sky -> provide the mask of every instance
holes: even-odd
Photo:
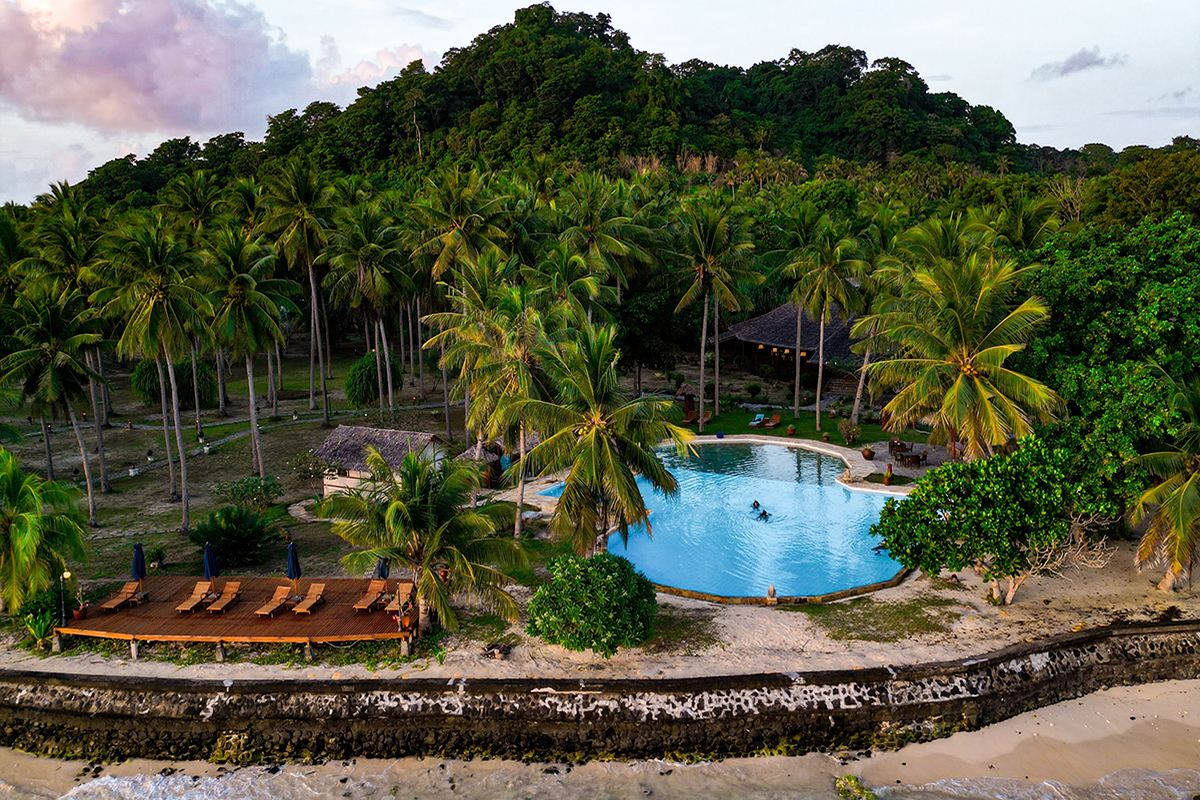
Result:
[[[518,0],[71,0],[0,0],[0,201],[28,202],[53,181],[83,179],[89,168],[132,151],[142,157],[164,139],[187,134],[200,142],[218,133],[240,130],[261,139],[268,115],[320,99],[348,104],[358,88],[394,77],[405,64],[421,57],[432,70],[447,49],[468,44],[475,35],[512,19]],[[990,0],[858,0],[846,2],[803,0],[557,0],[559,11],[606,12],[638,49],[664,54],[670,63],[696,58],[744,67],[785,56],[793,48],[812,51],[833,43],[863,49],[871,59],[892,55],[911,63],[936,91],[953,91],[972,103],[995,106],[1015,124],[1019,141],[1069,148],[1100,141],[1118,149],[1132,144],[1163,145],[1179,134],[1200,137],[1200,8],[1198,0]]]

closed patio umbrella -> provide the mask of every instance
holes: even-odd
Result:
[[[377,579],[386,580],[389,576],[389,567],[388,560],[384,558],[379,558],[375,568],[375,575]]]
[[[288,546],[286,572],[287,576],[293,583],[293,591],[298,592],[298,581],[302,575],[302,571],[298,556],[298,551],[295,542],[290,542]]]
[[[216,594],[216,587],[215,580],[220,575],[215,552],[210,543],[206,542],[203,549],[203,576],[205,580],[213,583],[212,591]]]
[[[146,575],[146,565],[142,543],[136,543],[134,547],[134,552],[131,573],[132,578],[139,582],[138,590],[142,589],[141,583]]]

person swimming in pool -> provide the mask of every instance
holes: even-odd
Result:
[[[760,509],[760,505],[758,501],[754,500],[752,504],[752,508],[755,510],[759,510]]]
[[[757,519],[761,521],[769,521],[770,515],[765,509],[761,509],[758,515]]]

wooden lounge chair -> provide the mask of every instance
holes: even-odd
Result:
[[[698,415],[695,409],[687,412],[684,419],[685,424],[689,424],[694,422],[698,419]]]
[[[235,581],[231,581],[226,583],[219,598],[216,599],[208,608],[209,613],[224,613],[227,607],[235,602],[239,598],[240,586],[240,582]]]
[[[291,585],[279,585],[272,596],[266,600],[262,606],[255,611],[256,615],[270,617],[288,605],[290,601]]]
[[[759,412],[749,424],[749,427],[753,428],[762,426],[765,421],[765,415]]]
[[[387,597],[387,580],[375,579],[370,581],[366,590],[354,607],[356,613],[361,610],[369,613],[382,603]]]
[[[763,427],[771,429],[778,427],[781,421],[781,414],[774,414],[768,422]]]
[[[310,615],[315,606],[324,602],[324,594],[325,584],[311,584],[303,600],[292,609],[294,613]]]
[[[703,417],[703,421],[705,424],[709,423],[712,419],[713,415],[713,411],[705,411]]]
[[[191,613],[198,609],[212,594],[212,581],[199,581],[196,585],[191,596],[178,605],[175,610],[180,613]]]
[[[113,611],[118,609],[129,603],[134,603],[138,593],[139,581],[132,581],[126,583],[118,593],[104,603],[100,607],[102,611]]]

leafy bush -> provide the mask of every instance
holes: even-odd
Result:
[[[56,619],[61,615],[64,608],[73,608],[73,600],[70,593],[70,585],[60,587],[56,577],[55,583],[45,590],[27,597],[25,601],[18,610],[16,616],[22,619],[31,616],[39,617],[48,614],[51,618]]]
[[[36,645],[38,650],[44,649],[45,642],[52,637],[58,616],[57,612],[53,614],[46,612],[41,612],[36,614],[28,614],[23,619],[26,630]]]
[[[228,504],[242,509],[259,512],[265,512],[283,493],[279,480],[272,475],[264,479],[254,476],[233,481],[217,483],[213,491],[214,496]]]
[[[191,542],[202,548],[206,542],[211,544],[216,554],[219,567],[249,564],[255,562],[262,548],[267,542],[272,532],[272,526],[264,516],[254,511],[233,506],[226,506],[212,513],[192,531],[188,535]]]
[[[136,366],[131,377],[131,388],[136,398],[148,406],[158,407],[161,402],[157,367],[154,360],[144,358]],[[217,401],[217,382],[214,368],[205,361],[197,360],[197,375],[200,391],[200,400],[202,408],[209,408],[215,406]],[[175,363],[176,381],[181,409],[194,409],[194,395],[192,384],[191,358]],[[168,402],[170,402],[170,392],[169,377],[164,363],[164,378],[168,383],[167,390]]]
[[[843,419],[838,422],[837,428],[840,434],[847,445],[852,446],[860,438],[861,432],[859,426],[853,423],[848,419]]]
[[[379,402],[379,390],[374,353],[367,353],[352,366],[345,380],[346,399],[354,408],[364,408]],[[398,358],[394,356],[391,361],[394,392],[403,385]],[[386,368],[382,353],[380,364]],[[386,393],[386,375],[384,375],[384,389]]]
[[[167,554],[163,545],[156,545],[149,550],[146,556],[147,563],[161,567],[165,562]]]
[[[549,565],[551,581],[539,588],[529,604],[530,620],[526,630],[552,644],[559,644],[571,650],[582,651],[589,649],[606,658],[611,657],[619,648],[640,645],[650,637],[657,606],[653,585],[625,558],[606,553],[587,558],[572,555],[555,559]]]
[[[668,377],[673,384],[676,392],[677,392],[686,380],[686,376],[680,372],[671,372]]]
[[[752,402],[762,391],[762,387],[756,383],[753,383],[746,385],[745,390],[748,396]]]

